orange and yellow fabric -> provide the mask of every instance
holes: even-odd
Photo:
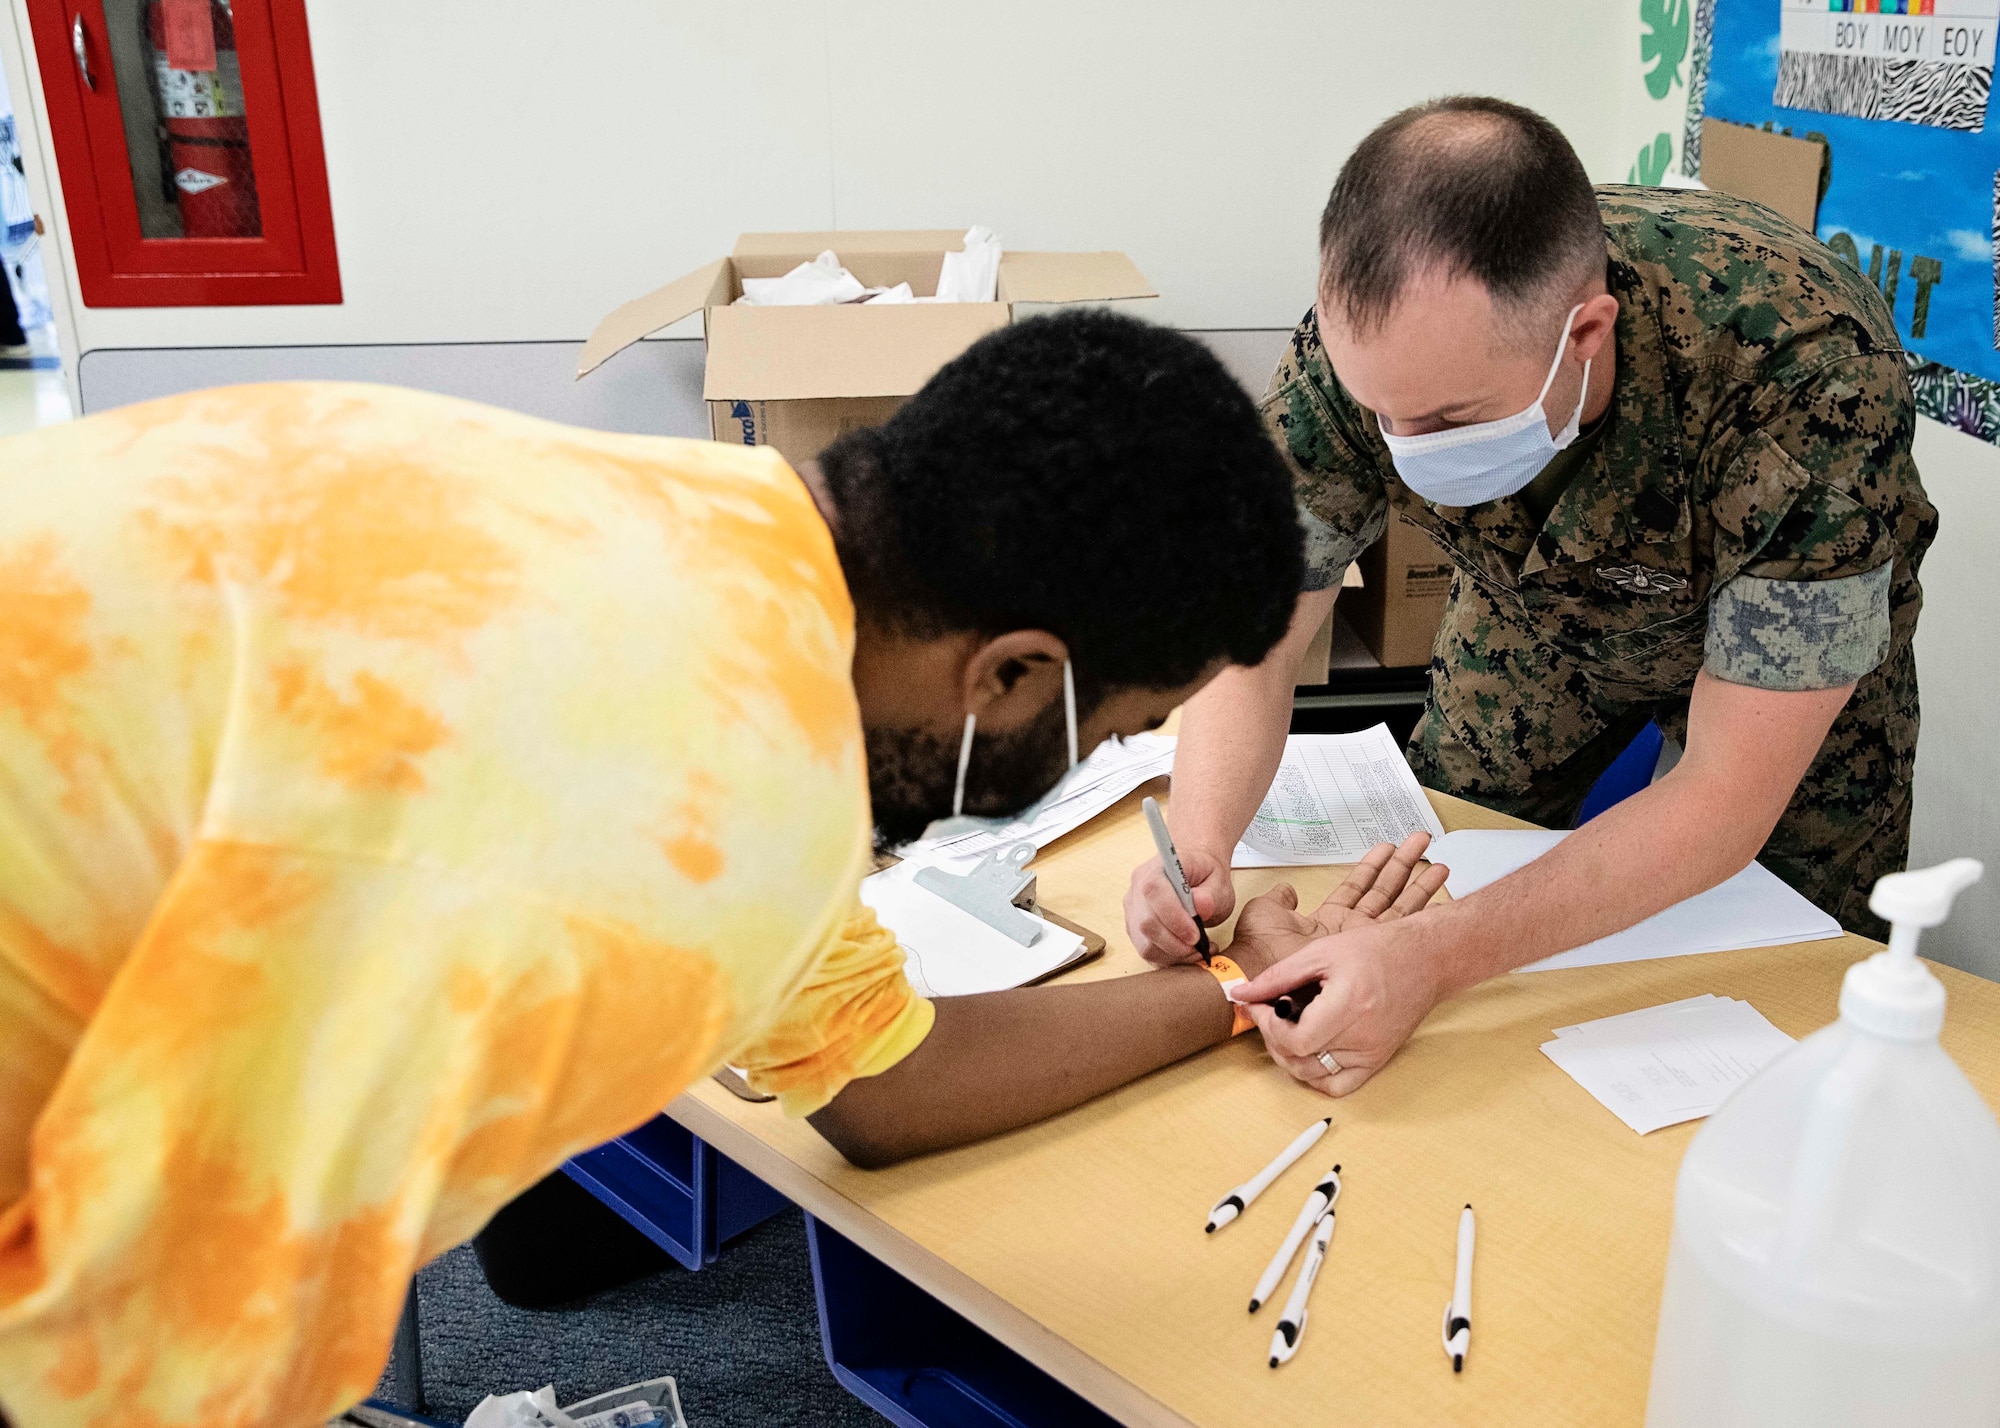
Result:
[[[0,442],[0,1406],[19,1428],[98,1424],[217,1428],[318,1423],[371,1389],[412,1273],[569,1155],[635,1126],[726,1058],[802,1114],[920,1043],[932,1013],[904,980],[894,942],[854,900],[871,848],[861,729],[848,677],[853,614],[828,535],[799,479],[769,450],[578,431],[422,393],[305,383],[199,392]]]

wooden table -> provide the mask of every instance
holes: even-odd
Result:
[[[875,1173],[853,1169],[806,1125],[705,1083],[670,1107],[671,1116],[833,1228],[1124,1423],[1150,1425],[1637,1425],[1642,1422],[1678,1164],[1696,1124],[1636,1136],[1538,1051],[1554,1027],[1707,992],[1747,999],[1784,1031],[1801,1037],[1834,1019],[1843,969],[1877,945],[1850,937],[1794,946],[1501,977],[1438,1008],[1390,1066],[1345,1101],[1327,1101],[1272,1066],[1254,1033],[1192,1058],[1047,1123]],[[1077,978],[1130,975],[1145,970],[1124,936],[1120,902],[1131,868],[1152,852],[1134,796],[1048,849],[1036,864],[1046,905],[1107,935],[1108,954]],[[1339,1223],[1300,1354],[1275,1372],[1266,1362],[1275,1308],[1247,1315],[1247,1294],[1320,1172],[1336,1159],[1345,1167]],[[1991,1103],[2000,1104],[2000,986],[1940,966],[1950,999],[1943,1043]],[[1453,1376],[1439,1346],[1439,1316],[1450,1291],[1458,1210],[1469,1200],[1478,1211],[1473,1348],[1462,1376]],[[1311,1121],[1331,1112],[1334,1131],[1236,1224],[1205,1237],[1208,1207]],[[1337,880],[1338,869],[1243,871],[1244,898],[1286,877],[1315,901]],[[1524,826],[1465,802],[1430,795],[1446,828]]]

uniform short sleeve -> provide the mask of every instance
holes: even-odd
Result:
[[[878,922],[872,910],[857,901],[799,986],[784,1003],[775,1022],[730,1060],[744,1069],[752,1089],[777,1096],[787,1114],[802,1117],[823,1108],[852,1080],[880,1074],[907,1057],[928,1036],[934,1020],[933,1005],[915,992],[903,971],[904,957],[893,933]]]
[[[1743,494],[1745,526],[1760,538],[1747,560],[1712,596],[1704,665],[1712,675],[1730,682],[1781,691],[1825,690],[1854,682],[1880,665],[1891,649],[1899,507],[1907,491],[1922,493],[1908,452],[1915,419],[1906,378],[1894,357],[1888,354],[1836,362],[1808,383],[1746,444],[1729,479]]]
[[[1380,536],[1386,524],[1389,502],[1378,468],[1360,436],[1358,424],[1364,414],[1339,387],[1320,344],[1314,315],[1309,312],[1295,331],[1285,356],[1275,371],[1261,405],[1263,418],[1291,468],[1306,548],[1305,590],[1321,590],[1338,584],[1349,564]]]

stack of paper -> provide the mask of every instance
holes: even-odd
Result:
[[[1843,935],[1839,923],[1754,861],[1736,876],[1620,932],[1517,969],[1537,971],[1822,940]],[[1465,897],[1554,848],[1568,834],[1560,831],[1522,830],[1461,830],[1435,840],[1426,856],[1450,868],[1446,889],[1454,899]]]
[[[862,880],[859,897],[895,935],[906,957],[906,975],[919,994],[929,997],[964,995],[1015,988],[1043,979],[1085,955],[1081,936],[1037,917],[1041,929],[1033,942],[1024,947],[955,904],[915,883],[914,875],[924,864],[906,861]],[[944,866],[956,872],[968,871],[977,860],[957,860]]]
[[[1355,862],[1379,842],[1397,843],[1419,829],[1440,837],[1444,830],[1407,763],[1401,748],[1383,724],[1358,733],[1331,735],[1294,735],[1288,739],[1280,767],[1270,789],[1231,858],[1234,868],[1296,866]]]
[[[1795,1042],[1744,1001],[1705,995],[1555,1030],[1555,1039],[1540,1047],[1547,1056],[1636,1132],[1642,1134],[1713,1113],[1734,1089]]]
[[[1171,772],[1176,744],[1172,736],[1144,733],[1125,739],[1111,738],[1094,750],[1033,808],[1002,828],[965,833],[951,837],[915,841],[898,850],[906,860],[931,861],[981,856],[994,849],[1027,839],[1040,849],[1107,809],[1144,782]]]

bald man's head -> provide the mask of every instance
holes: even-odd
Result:
[[[1412,107],[1390,118],[1364,139],[1342,168],[1321,218],[1321,312],[1339,318],[1357,336],[1379,332],[1413,278],[1472,279],[1485,288],[1506,325],[1525,331],[1558,326],[1574,292],[1603,278],[1606,242],[1594,192],[1578,157],[1560,131],[1533,111],[1491,97],[1455,96]]]

